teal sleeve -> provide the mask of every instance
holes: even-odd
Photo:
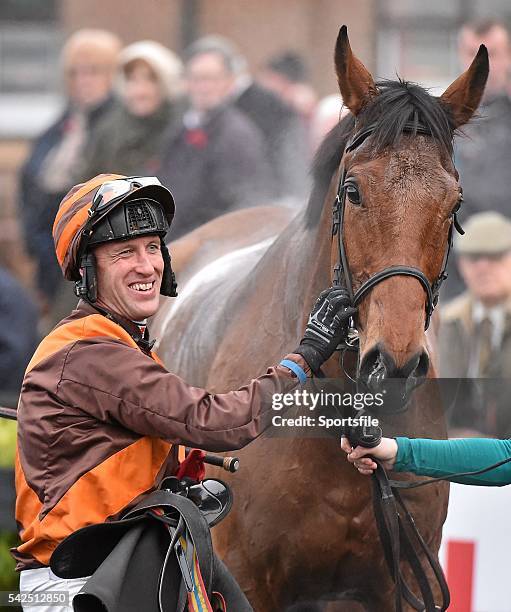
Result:
[[[423,439],[411,439],[403,437],[397,437],[398,451],[394,470],[402,472],[408,471],[420,475],[435,477],[446,477],[459,472],[467,472],[479,470],[511,457],[511,440],[506,440],[478,438],[441,440]],[[480,475],[460,477],[451,480],[458,483],[486,486],[503,486],[511,483],[511,462]]]

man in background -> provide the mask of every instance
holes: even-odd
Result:
[[[511,165],[511,101],[509,97],[509,88],[511,72],[511,40],[509,30],[502,21],[485,19],[464,24],[460,31],[458,42],[459,59],[463,69],[467,68],[481,44],[487,46],[490,63],[490,69],[483,100],[479,110],[479,116],[463,128],[461,136],[455,140],[455,159],[464,193],[464,203],[460,211],[461,221],[478,212],[494,210],[511,219],[511,206],[509,196],[509,169]],[[450,299],[463,291],[464,285],[452,263],[448,268],[450,276],[441,294],[445,298]]]
[[[511,379],[511,221],[499,213],[490,211],[476,214],[467,221],[464,236],[460,236],[455,245],[459,269],[468,290],[442,310],[439,338],[440,356],[440,377],[459,379],[457,394],[450,418],[450,427],[466,429],[496,437],[509,437],[511,433],[511,410],[509,404],[509,395]]]
[[[468,66],[480,44],[484,44],[488,49],[490,64],[490,70],[482,104],[479,111],[480,118],[473,121],[464,130],[466,136],[457,140],[456,160],[464,191],[465,201],[461,212],[465,218],[477,212],[485,210],[495,210],[511,218],[508,175],[511,164],[511,102],[508,94],[511,66],[511,42],[509,32],[503,22],[487,20],[467,24],[461,30],[459,37],[459,54],[463,69]]]
[[[246,60],[236,47],[228,40],[219,36],[208,36],[198,40],[193,46],[204,51],[220,53],[229,59],[233,80],[230,95],[232,104],[255,124],[261,132],[264,140],[265,154],[270,164],[271,173],[270,194],[273,201],[279,201],[292,207],[305,203],[310,185],[308,180],[309,148],[305,126],[296,112],[275,93],[262,85],[250,75]]]
[[[258,80],[261,84],[275,93],[298,114],[307,129],[309,126],[318,102],[318,97],[308,78],[308,74],[305,59],[298,53],[289,49],[270,58],[258,76]]]
[[[176,214],[170,237],[175,239],[218,216],[236,209],[259,204],[267,204],[270,196],[271,175],[262,134],[255,124],[232,104],[231,96],[234,85],[236,71],[231,55],[221,49],[206,47],[200,41],[190,47],[185,54],[185,84],[190,104],[179,126],[171,126],[162,157],[161,168],[157,173],[161,180],[172,185],[173,193],[181,205]]]

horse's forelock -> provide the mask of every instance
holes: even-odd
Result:
[[[440,148],[442,154],[452,157],[453,147],[454,124],[448,110],[439,100],[422,87],[414,83],[398,80],[400,81],[382,81],[378,83],[379,94],[367,108],[357,117],[357,128],[362,129],[371,125],[376,126],[371,137],[373,150],[377,153],[397,144],[403,135],[403,128],[406,123],[419,123],[428,129]]]
[[[396,146],[403,135],[403,129],[406,123],[412,122],[419,123],[429,129],[442,154],[452,158],[454,129],[453,122],[448,109],[425,89],[417,84],[401,80],[395,81],[386,80],[377,82],[379,94],[357,117],[357,130],[362,130],[371,125],[375,126],[371,137],[371,145],[375,154],[389,147]],[[346,143],[354,132],[355,120],[352,115],[348,115],[329,132],[319,147],[314,159],[312,169],[314,185],[306,213],[306,225],[313,228],[319,221],[324,202],[332,177],[339,166]]]

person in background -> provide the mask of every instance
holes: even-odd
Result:
[[[184,114],[180,127],[171,133],[166,143],[161,165],[157,174],[163,182],[171,184],[176,198],[181,204],[172,227],[171,238],[175,239],[219,215],[243,207],[267,203],[270,196],[269,185],[271,181],[270,169],[261,132],[246,116],[231,104],[231,95],[235,79],[235,70],[230,56],[217,49],[204,48],[200,41],[186,50],[185,80],[189,101],[189,108]]]
[[[307,69],[304,60],[301,55],[293,51],[286,51],[270,58],[261,72],[258,76],[258,81],[265,87],[275,93],[302,118],[304,124],[308,129],[318,102],[318,97],[315,91],[308,81]]]
[[[134,43],[122,50],[119,57],[119,72],[121,105],[103,121],[99,123],[90,140],[86,150],[83,168],[81,172],[82,179],[86,180],[102,172],[111,172],[132,175],[154,174],[159,167],[161,151],[166,132],[175,128],[176,124],[182,119],[183,105],[182,63],[175,54],[157,42],[148,40]]]
[[[464,24],[461,28],[458,39],[458,50],[460,63],[464,70],[470,64],[471,54],[476,52],[480,44],[484,44],[488,49],[490,69],[483,100],[479,110],[479,117],[472,120],[463,130],[461,135],[455,140],[455,160],[464,192],[464,202],[459,218],[463,221],[478,212],[494,210],[511,219],[511,206],[509,197],[508,176],[511,163],[511,101],[509,97],[509,79],[511,72],[511,40],[509,31],[504,22],[492,19],[484,19]],[[449,278],[442,289],[442,297],[449,300],[464,291],[464,284],[452,262],[448,265]]]
[[[439,336],[440,364],[439,374],[442,378],[459,379],[457,398],[452,407],[450,417],[450,428],[469,429],[478,433],[498,437],[511,437],[511,412],[508,401],[511,379],[511,220],[496,212],[484,212],[472,216],[466,223],[464,236],[459,236],[455,242],[455,251],[459,268],[468,290],[442,309]]]
[[[234,106],[243,113],[260,129],[264,139],[265,153],[270,163],[271,173],[270,194],[273,200],[294,207],[304,203],[309,191],[308,167],[310,156],[306,130],[296,112],[273,92],[257,82],[249,73],[246,60],[229,40],[219,36],[207,36],[197,41],[194,46],[205,51],[220,53],[229,59],[232,72],[233,82],[230,95]]]
[[[27,160],[21,169],[19,191],[21,220],[27,251],[36,261],[36,282],[43,304],[51,304],[60,283],[60,271],[54,254],[51,227],[59,202],[77,179],[84,149],[99,120],[112,110],[116,103],[112,95],[112,85],[121,44],[117,36],[107,30],[83,29],[74,33],[67,41],[62,51],[61,59],[67,103],[65,109],[58,119],[35,141]]]
[[[35,349],[38,340],[37,329],[37,309],[29,294],[7,270],[0,266],[0,405],[16,406],[25,369]]]
[[[471,122],[464,130],[465,137],[456,139],[456,160],[464,191],[463,219],[481,211],[494,210],[511,218],[511,206],[508,194],[508,173],[511,162],[511,101],[508,94],[509,79],[511,71],[511,41],[509,31],[504,23],[496,20],[484,20],[465,24],[461,29],[459,36],[459,52],[460,62],[465,69],[470,63],[470,54],[483,43],[488,49],[490,64],[490,70],[482,104],[480,108],[480,119]]]

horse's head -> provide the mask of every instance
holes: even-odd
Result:
[[[391,378],[401,386],[400,396],[406,400],[413,388],[429,374],[430,361],[425,333],[443,271],[455,211],[462,199],[458,176],[452,160],[454,131],[472,117],[480,102],[488,73],[488,55],[482,45],[471,66],[438,99],[417,85],[400,81],[375,83],[370,73],[354,55],[344,26],[339,33],[335,53],[337,77],[344,102],[355,118],[350,144],[345,148],[339,172],[340,243],[333,241],[332,262],[339,262],[339,244],[345,257],[340,276],[352,288],[358,307],[357,321],[360,337],[359,379],[375,392]]]

